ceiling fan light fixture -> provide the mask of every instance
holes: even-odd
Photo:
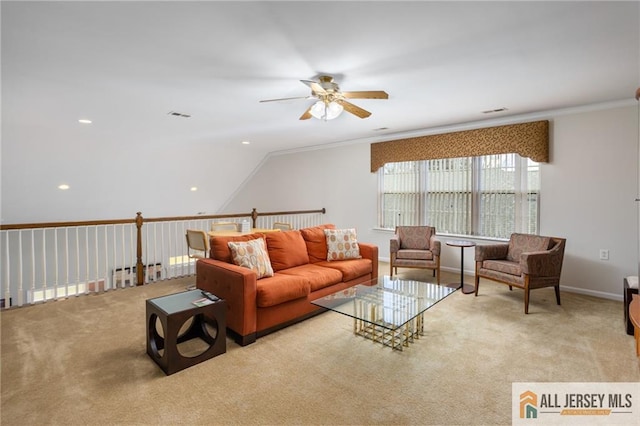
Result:
[[[327,121],[328,120],[332,120],[336,118],[341,114],[343,110],[343,106],[338,103],[333,101],[327,103],[322,100],[318,100],[311,108],[309,112],[315,118]]]

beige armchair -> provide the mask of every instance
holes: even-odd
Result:
[[[293,227],[290,223],[284,222],[274,222],[272,228],[273,229],[278,229],[282,231],[286,231],[294,229],[293,228]]]
[[[391,277],[396,272],[398,267],[413,268],[432,269],[439,285],[440,283],[440,257],[441,243],[435,239],[436,232],[435,227],[427,226],[398,226],[395,231],[395,235],[390,239],[390,261]]]
[[[187,247],[188,257],[194,259],[207,258],[209,255],[210,246],[209,243],[209,238],[206,232],[201,230],[197,230],[187,229],[186,232]]]
[[[475,295],[478,296],[479,282],[481,277],[508,285],[511,291],[513,286],[524,290],[524,304],[525,314],[528,314],[530,290],[545,287],[554,287],[557,304],[561,305],[559,285],[566,239],[560,238],[515,233],[511,235],[509,243],[482,245],[477,245],[475,249]]]
[[[217,222],[212,222],[211,225],[211,231],[215,232],[222,231],[239,231],[239,224],[234,222],[224,222],[221,221]]]

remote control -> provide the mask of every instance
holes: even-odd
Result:
[[[204,296],[210,300],[215,302],[219,300],[219,298],[211,293],[207,291],[202,290],[201,293]]]

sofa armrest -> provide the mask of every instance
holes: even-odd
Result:
[[[430,250],[433,254],[435,256],[440,256],[441,250],[441,243],[440,241],[436,239],[435,235],[432,235],[430,239]]]
[[[497,244],[477,245],[475,247],[475,261],[480,262],[491,259],[497,260],[498,259],[505,259],[507,256],[509,245],[508,243],[501,243]]]
[[[378,246],[373,244],[367,243],[359,243],[358,244],[361,256],[364,258],[371,260],[372,264],[372,279],[378,278]]]
[[[397,253],[400,247],[400,239],[398,235],[394,235],[390,240],[390,253]]]
[[[257,287],[257,276],[255,272],[247,268],[213,259],[199,259],[196,264],[196,287],[210,292],[226,301],[227,305],[227,326],[241,336],[255,335],[257,328],[257,319],[256,315],[257,305],[256,301]]]

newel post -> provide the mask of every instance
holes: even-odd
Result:
[[[256,209],[257,208],[253,208],[251,213],[252,223],[252,228],[256,228],[257,226],[256,227],[258,217],[258,213]]]
[[[144,266],[142,262],[142,233],[143,217],[141,216],[141,212],[137,212],[135,221],[137,229],[137,250],[136,273],[136,285],[140,286],[144,284]]]

